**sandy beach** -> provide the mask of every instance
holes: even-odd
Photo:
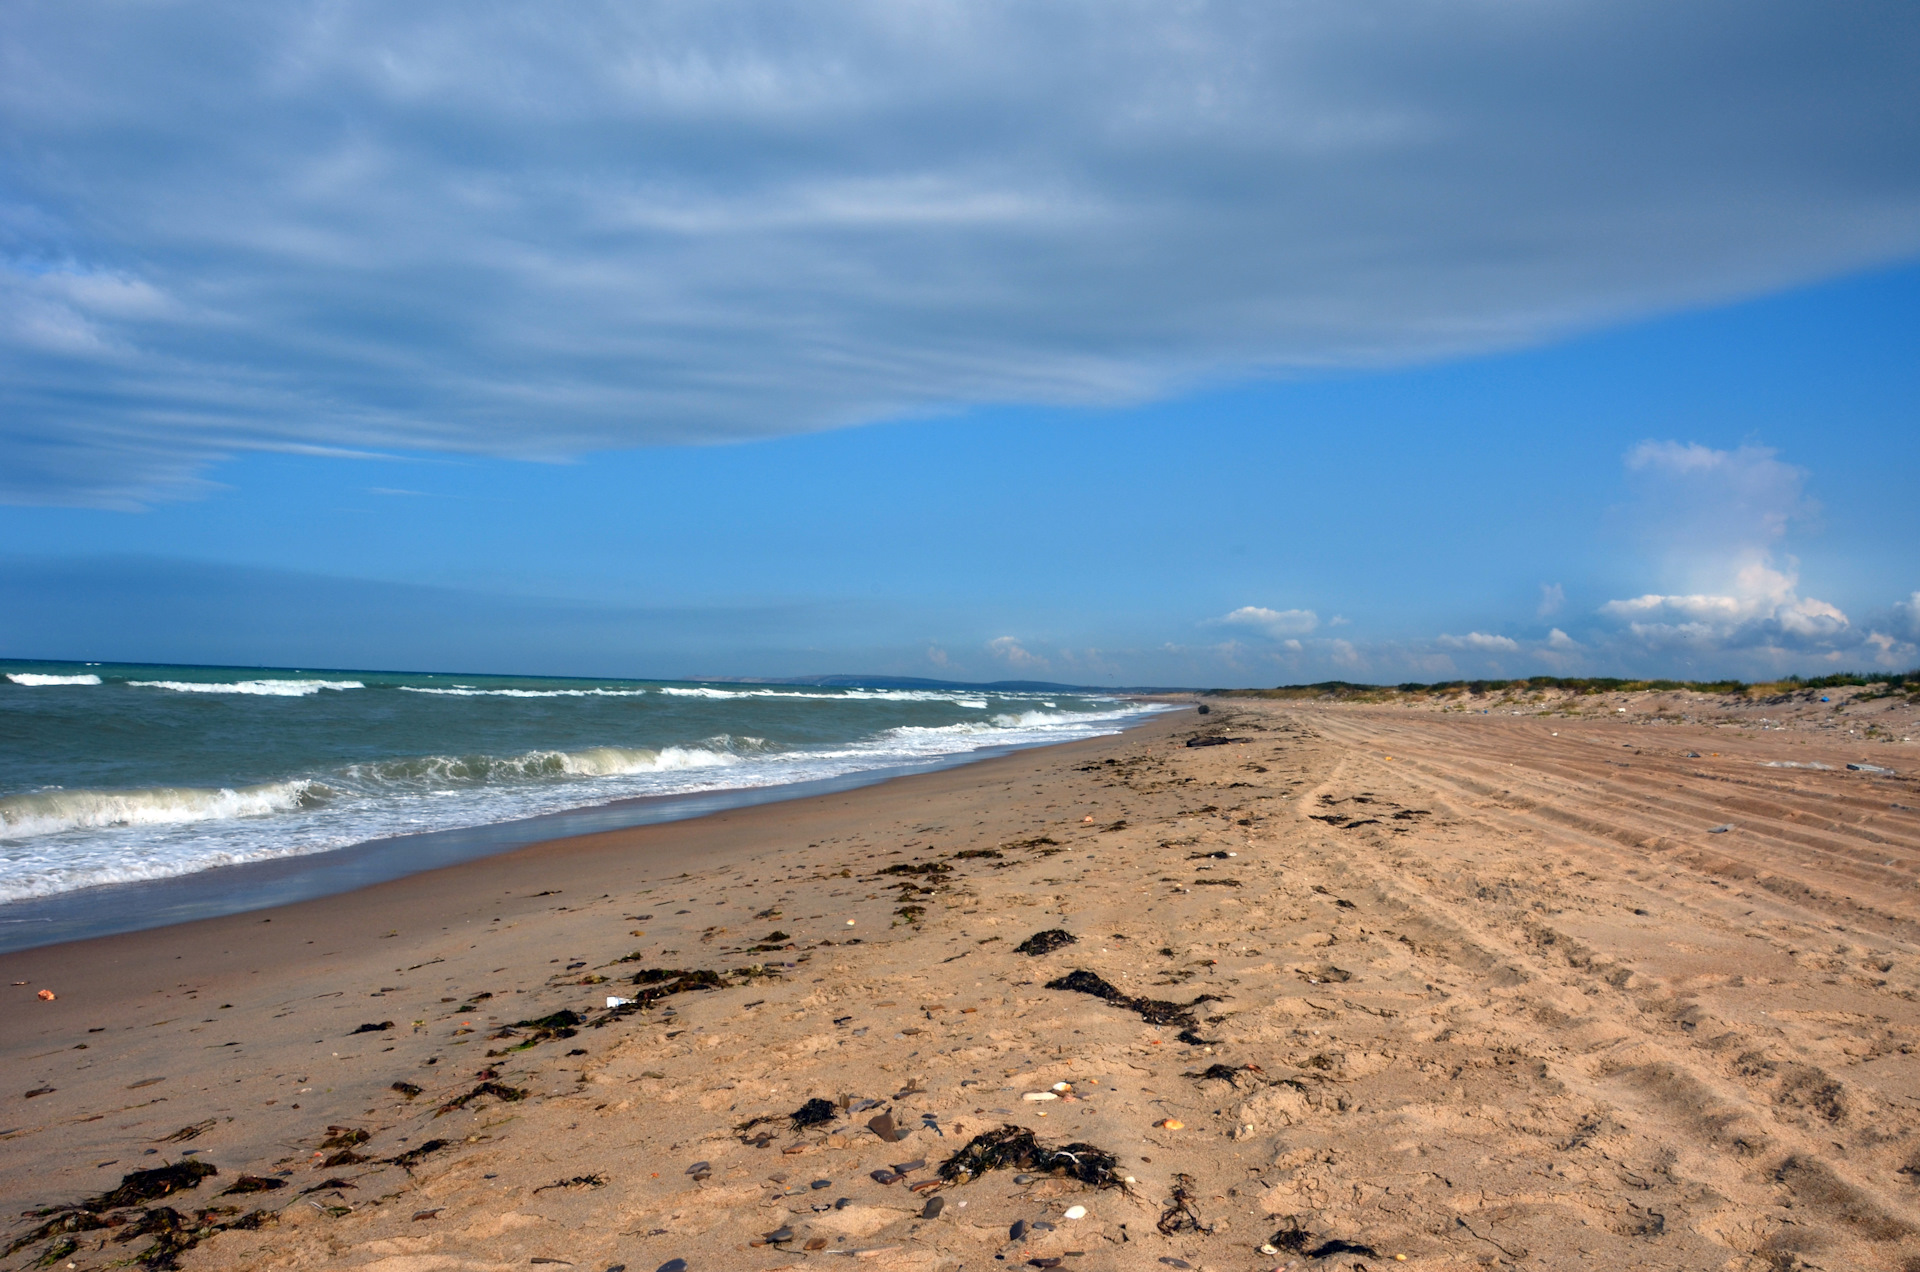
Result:
[[[550,843],[293,906],[4,955],[0,1171],[9,1267],[448,1271],[553,1266],[594,1272],[795,1268],[850,1258],[871,1269],[1422,1268],[1920,1268],[1920,799],[1912,702],[1839,690],[1762,702],[1681,693],[1357,701],[1220,697],[1113,737],[1043,748],[837,794]],[[958,1155],[981,1135],[997,1136],[1003,1165]]]

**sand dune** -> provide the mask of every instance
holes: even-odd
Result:
[[[1920,905],[1920,784],[1905,775],[1912,707],[1881,703],[1871,738],[1799,705],[1732,721],[1677,707],[1505,703],[1490,715],[1423,707],[1233,700],[1113,738],[1027,753],[862,791],[552,845],[283,910],[9,956],[0,1137],[0,1187],[11,1211],[83,1200],[162,1162],[210,1161],[220,1172],[162,1199],[74,1214],[130,1221],[41,1237],[8,1256],[94,1269],[164,1245],[155,1207],[174,1208],[183,1268],[445,1270],[519,1267],[773,1269],[853,1256],[874,1269],[1375,1267],[1898,1268],[1920,1267]],[[938,1167],[977,1135],[1011,1124],[1114,1170],[1113,1188],[1020,1166],[942,1182]],[[1080,970],[1191,1023],[1153,1024],[1131,1005],[1047,984]],[[678,988],[645,1009],[607,1013],[606,997]],[[1014,947],[1054,927],[1077,941],[1035,956]],[[727,983],[702,989],[667,973],[703,969]],[[886,1143],[867,1124],[884,1112],[906,1135]],[[220,1196],[245,1174],[262,1190]],[[8,1241],[50,1221],[17,1219]]]

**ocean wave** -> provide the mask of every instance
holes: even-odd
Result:
[[[875,690],[854,688],[827,690],[814,690],[779,688],[725,689],[705,687],[662,686],[656,691],[663,695],[701,698],[713,700],[762,699],[769,698],[799,700],[847,701],[938,702],[973,709],[986,709],[988,702],[976,696],[952,691],[917,690]]]
[[[319,783],[303,779],[236,788],[209,789],[166,787],[131,790],[58,790],[34,792],[0,798],[0,838],[24,838],[82,829],[160,825],[223,820],[292,811],[322,803],[331,792]]]
[[[274,696],[308,696],[324,690],[340,691],[366,688],[361,681],[346,681],[261,679],[237,682],[154,681],[128,681],[130,686],[158,688],[177,692]]]
[[[18,685],[31,687],[73,685],[99,685],[103,682],[98,675],[89,674],[79,675],[52,675],[33,673],[6,673],[6,679]]]
[[[481,689],[465,687],[434,687],[400,686],[401,691],[434,695],[480,697],[544,698],[553,697],[617,697],[644,696],[652,691],[644,689],[625,690],[603,689],[568,689],[546,690],[506,689]]]
[[[607,746],[572,751],[538,750],[512,756],[475,755],[406,757],[350,766],[340,771],[341,784],[353,789],[484,784],[575,777],[610,777],[737,764],[739,757],[724,749],[696,747],[628,748]]]

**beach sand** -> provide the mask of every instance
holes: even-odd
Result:
[[[12,1240],[54,1225],[3,1262],[98,1269],[143,1254],[190,1269],[660,1269],[771,1269],[853,1259],[871,1269],[1328,1267],[1773,1269],[1920,1267],[1920,904],[1920,785],[1909,776],[1914,707],[1841,695],[1730,710],[1700,695],[1355,703],[1223,698],[1127,732],[838,794],[543,845],[297,906],[5,955],[0,1190]],[[943,1183],[938,1167],[976,1136],[1011,1124],[1076,1154]],[[21,1211],[99,1198],[132,1172],[201,1161],[218,1169],[165,1195],[22,1219]],[[1078,970],[1163,1009],[1048,986]],[[645,1009],[609,1014],[606,997],[677,988]],[[1056,927],[1077,940],[1039,955],[1015,947]],[[720,972],[724,987],[695,986],[646,969]],[[883,1111],[906,1134],[889,1143],[868,1126]],[[1111,1187],[1046,1173],[1071,1162]]]

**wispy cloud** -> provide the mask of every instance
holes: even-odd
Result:
[[[1031,652],[1023,646],[1019,639],[1012,636],[1002,636],[988,642],[987,649],[992,656],[1014,668],[1024,671],[1048,671],[1052,664],[1047,658]]]
[[[1378,365],[1507,347],[1662,309],[1726,299],[1909,255],[1920,247],[1920,139],[1904,87],[1920,54],[1920,11],[1900,6],[1679,6],[1636,0],[1434,7],[1426,2],[1041,6],[1000,2],[583,4],[560,23],[530,10],[428,1],[399,8],[298,0],[248,7],[19,4],[0,10],[0,123],[8,136],[6,196],[0,202],[0,500],[121,505],[182,494],[220,456],[293,446],[562,458],[598,448],[753,438],[993,402],[1130,403],[1206,379],[1336,365]]]

